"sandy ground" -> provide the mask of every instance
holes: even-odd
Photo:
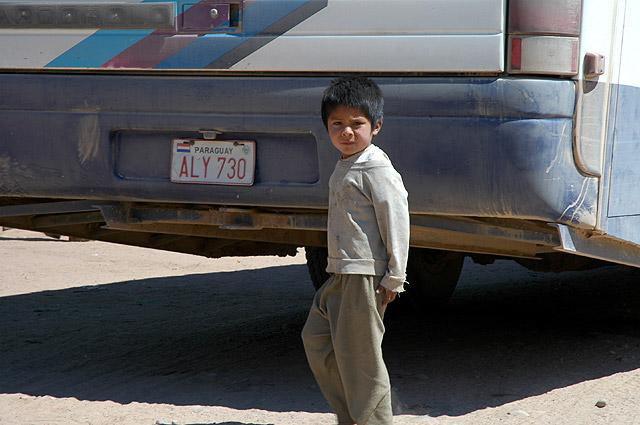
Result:
[[[285,258],[265,257],[210,259],[103,243],[55,241],[36,233],[12,230],[0,233],[0,323],[0,424],[215,424],[238,425],[267,424],[333,424],[333,419],[308,370],[299,336],[313,294],[302,256]],[[640,424],[640,272],[616,266],[580,273],[536,274],[504,260],[488,267],[466,263],[460,283],[448,310],[427,317],[405,311],[388,318],[384,349],[394,389],[397,424]],[[597,401],[605,401],[606,407],[596,408]]]

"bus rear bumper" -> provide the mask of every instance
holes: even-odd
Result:
[[[0,148],[0,196],[37,198],[271,208],[326,210],[328,190],[327,183],[337,158],[319,116],[319,102],[330,77],[276,76],[193,76],[105,74],[13,74],[0,74],[0,126],[4,136]],[[575,82],[568,80],[479,77],[377,77],[386,98],[384,131],[375,140],[389,155],[402,176],[410,196],[410,209],[415,216],[445,216],[558,223],[584,229],[593,229],[596,220],[598,179],[581,175],[573,161],[572,140],[575,103]],[[175,138],[201,137],[200,130],[219,130],[221,139],[255,139],[257,148],[256,179],[252,187],[178,184],[170,182],[171,141]]]

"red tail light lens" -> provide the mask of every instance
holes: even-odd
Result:
[[[520,70],[522,65],[522,57],[521,53],[522,47],[522,38],[512,38],[511,40],[510,61],[510,65],[512,70]]]

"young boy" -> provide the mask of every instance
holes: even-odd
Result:
[[[383,151],[371,143],[383,125],[383,98],[379,86],[365,77],[348,77],[335,80],[326,90],[322,102],[322,117],[332,143],[341,155],[329,182],[328,257],[327,271],[333,274],[317,292],[302,333],[304,345],[310,367],[323,394],[338,417],[338,424],[387,425],[392,423],[392,416],[389,377],[382,356],[381,344],[384,332],[383,316],[386,307],[403,288],[409,245],[409,218],[407,196],[402,180]]]

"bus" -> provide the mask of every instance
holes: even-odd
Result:
[[[317,286],[325,279],[327,182],[337,158],[318,114],[323,89],[338,75],[369,75],[380,85],[386,100],[384,129],[374,142],[388,153],[402,175],[409,194],[411,220],[410,293],[423,304],[445,301],[453,293],[465,256],[484,264],[507,257],[535,270],[573,270],[611,263],[640,267],[640,81],[640,56],[633,52],[640,37],[640,2],[629,0],[38,0],[22,1],[0,0],[0,225],[213,257],[236,255],[290,255],[305,246],[311,278]]]

